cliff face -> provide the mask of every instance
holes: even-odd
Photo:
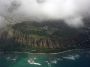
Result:
[[[53,49],[53,52],[61,51],[70,49],[85,48],[89,48],[89,45],[87,45],[81,44],[81,36],[83,41],[84,40],[80,33],[79,32],[75,33],[77,31],[73,32],[73,29],[72,32],[70,31],[71,29],[66,29],[68,28],[63,29],[63,28],[61,29],[57,27],[59,26],[54,26],[52,25],[50,26],[46,24],[42,25],[44,24],[39,24],[35,23],[37,24],[19,24],[10,28],[9,30],[5,31],[1,34],[0,35],[0,50],[3,51],[31,51],[32,53],[32,50],[36,50],[38,52],[50,52],[48,51],[52,52]],[[72,35],[70,34],[73,33],[75,34]],[[65,30],[67,31],[62,31]]]

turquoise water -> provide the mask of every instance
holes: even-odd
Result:
[[[90,51],[88,50],[69,50],[71,51],[66,51],[61,53],[55,54],[56,53],[52,54],[41,54],[37,53],[39,54],[35,53],[37,54],[33,53],[27,53],[29,52],[25,53],[18,53],[20,52],[16,53],[18,52],[12,53],[5,53],[1,52],[0,55],[0,67],[90,67]]]

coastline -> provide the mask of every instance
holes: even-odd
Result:
[[[7,52],[0,51],[0,53],[20,53],[33,54],[59,54],[72,51],[77,51],[77,50],[81,51],[86,50],[84,51],[89,50],[90,50],[90,48],[86,48],[88,49],[77,49],[67,50],[55,53],[43,53],[45,52],[41,53],[39,53],[27,52],[29,51],[25,52],[17,52],[15,51],[11,52],[7,51]]]

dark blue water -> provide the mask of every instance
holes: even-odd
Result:
[[[66,51],[61,53],[55,54],[39,54],[35,53],[37,54],[33,53],[27,53],[29,52],[25,53],[16,53],[18,52],[12,53],[5,53],[1,52],[0,55],[0,67],[90,67],[90,51],[88,50],[69,50],[71,51]]]

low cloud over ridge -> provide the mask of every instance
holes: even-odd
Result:
[[[41,22],[51,20],[51,21],[56,20],[64,20],[66,24],[72,27],[79,27],[84,26],[84,24],[83,19],[89,17],[90,15],[90,10],[89,12],[90,6],[90,0],[0,0],[0,28],[4,27],[8,24],[12,24],[10,23],[14,24],[19,23],[23,21],[34,21]]]

